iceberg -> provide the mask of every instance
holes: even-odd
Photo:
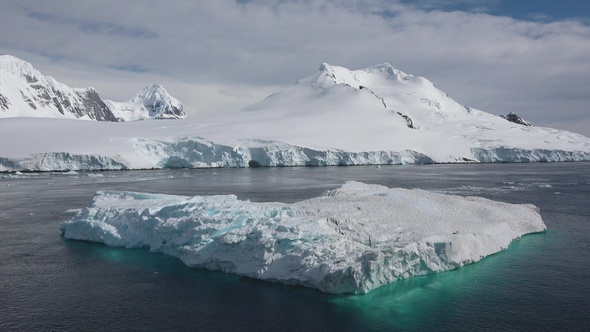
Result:
[[[545,231],[546,227],[537,208],[529,204],[512,204],[475,197],[466,197],[436,193],[423,190],[394,188],[348,181],[338,189],[330,190],[319,196],[290,204],[275,202],[255,202],[239,200],[235,195],[201,196],[184,196],[112,191],[98,191],[88,207],[60,225],[64,238],[90,241],[128,248],[143,248],[177,257],[190,267],[218,270],[243,276],[292,285],[301,285],[336,294],[362,294],[401,279],[456,269],[507,248],[511,242],[525,234]]]

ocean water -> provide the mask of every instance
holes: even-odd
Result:
[[[435,165],[409,166],[243,169],[173,170],[66,174],[61,173],[14,176],[0,175],[0,331],[162,331],[314,331],[590,331],[590,163],[548,163],[539,164]],[[139,249],[113,248],[98,244],[63,239],[59,230],[59,223],[72,217],[76,210],[85,207],[96,190],[125,190],[188,195],[235,194],[241,199],[293,202],[311,197],[341,185],[348,179],[394,187],[419,188],[461,195],[474,195],[514,203],[532,203],[538,206],[548,228],[546,232],[523,237],[504,251],[457,270],[398,282],[362,296],[334,296],[311,289],[266,282],[222,273],[188,268],[175,258]]]

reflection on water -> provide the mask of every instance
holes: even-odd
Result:
[[[434,323],[443,325],[451,319],[459,321],[464,320],[462,329],[467,329],[471,320],[477,320],[476,316],[470,317],[470,313],[476,308],[485,311],[494,310],[499,311],[506,308],[495,308],[488,300],[492,295],[490,291],[496,293],[504,288],[502,284],[513,282],[514,275],[502,275],[497,272],[521,265],[525,262],[542,260],[543,254],[533,249],[545,240],[546,233],[526,235],[522,240],[514,243],[505,251],[489,256],[478,262],[453,271],[446,272],[403,280],[378,289],[363,296],[343,296],[335,298],[330,301],[339,307],[344,313],[361,317],[363,322],[373,322],[375,329],[385,326],[394,327],[401,330],[412,329],[426,330],[431,329]],[[537,293],[527,294],[533,300]]]
[[[586,316],[590,309],[590,267],[587,261],[590,249],[590,163],[567,164],[437,165],[422,166],[243,169],[175,170],[64,174],[20,174],[15,178],[0,178],[0,330],[122,330],[131,328],[143,330],[405,330],[584,330],[588,325]],[[223,273],[191,269],[175,258],[139,249],[112,248],[97,244],[63,239],[59,232],[59,223],[72,217],[76,210],[85,207],[96,190],[122,190],[187,195],[235,194],[242,200],[292,202],[312,197],[339,186],[347,180],[377,183],[392,187],[419,188],[463,195],[475,195],[515,203],[533,203],[540,207],[543,218],[549,228],[547,232],[526,236],[511,245],[507,250],[455,271],[405,280],[377,289],[364,296],[334,296],[309,289],[260,281]]]

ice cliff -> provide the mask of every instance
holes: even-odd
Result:
[[[98,242],[113,246],[132,248],[140,247],[178,257],[189,266],[221,271],[264,280],[316,288],[324,292],[361,294],[401,279],[455,269],[507,248],[511,242],[525,234],[542,231],[546,228],[536,207],[532,205],[517,205],[493,201],[481,198],[446,195],[420,190],[395,189],[349,181],[340,188],[329,191],[318,197],[291,204],[241,201],[232,195],[191,197],[125,192],[97,192],[90,205],[70,220],[60,225],[65,238]]]

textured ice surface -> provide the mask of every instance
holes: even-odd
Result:
[[[97,192],[90,205],[69,221],[62,223],[61,229],[66,238],[91,241],[129,248],[141,247],[178,257],[189,266],[223,271],[260,279],[315,288],[330,293],[364,293],[400,279],[454,269],[504,249],[514,240],[527,233],[539,232],[546,229],[537,208],[532,205],[516,205],[479,198],[447,195],[420,190],[395,189],[355,182],[348,182],[340,188],[329,191],[318,197],[291,204],[279,203],[259,203],[238,200],[234,195],[192,197],[126,192]]]

